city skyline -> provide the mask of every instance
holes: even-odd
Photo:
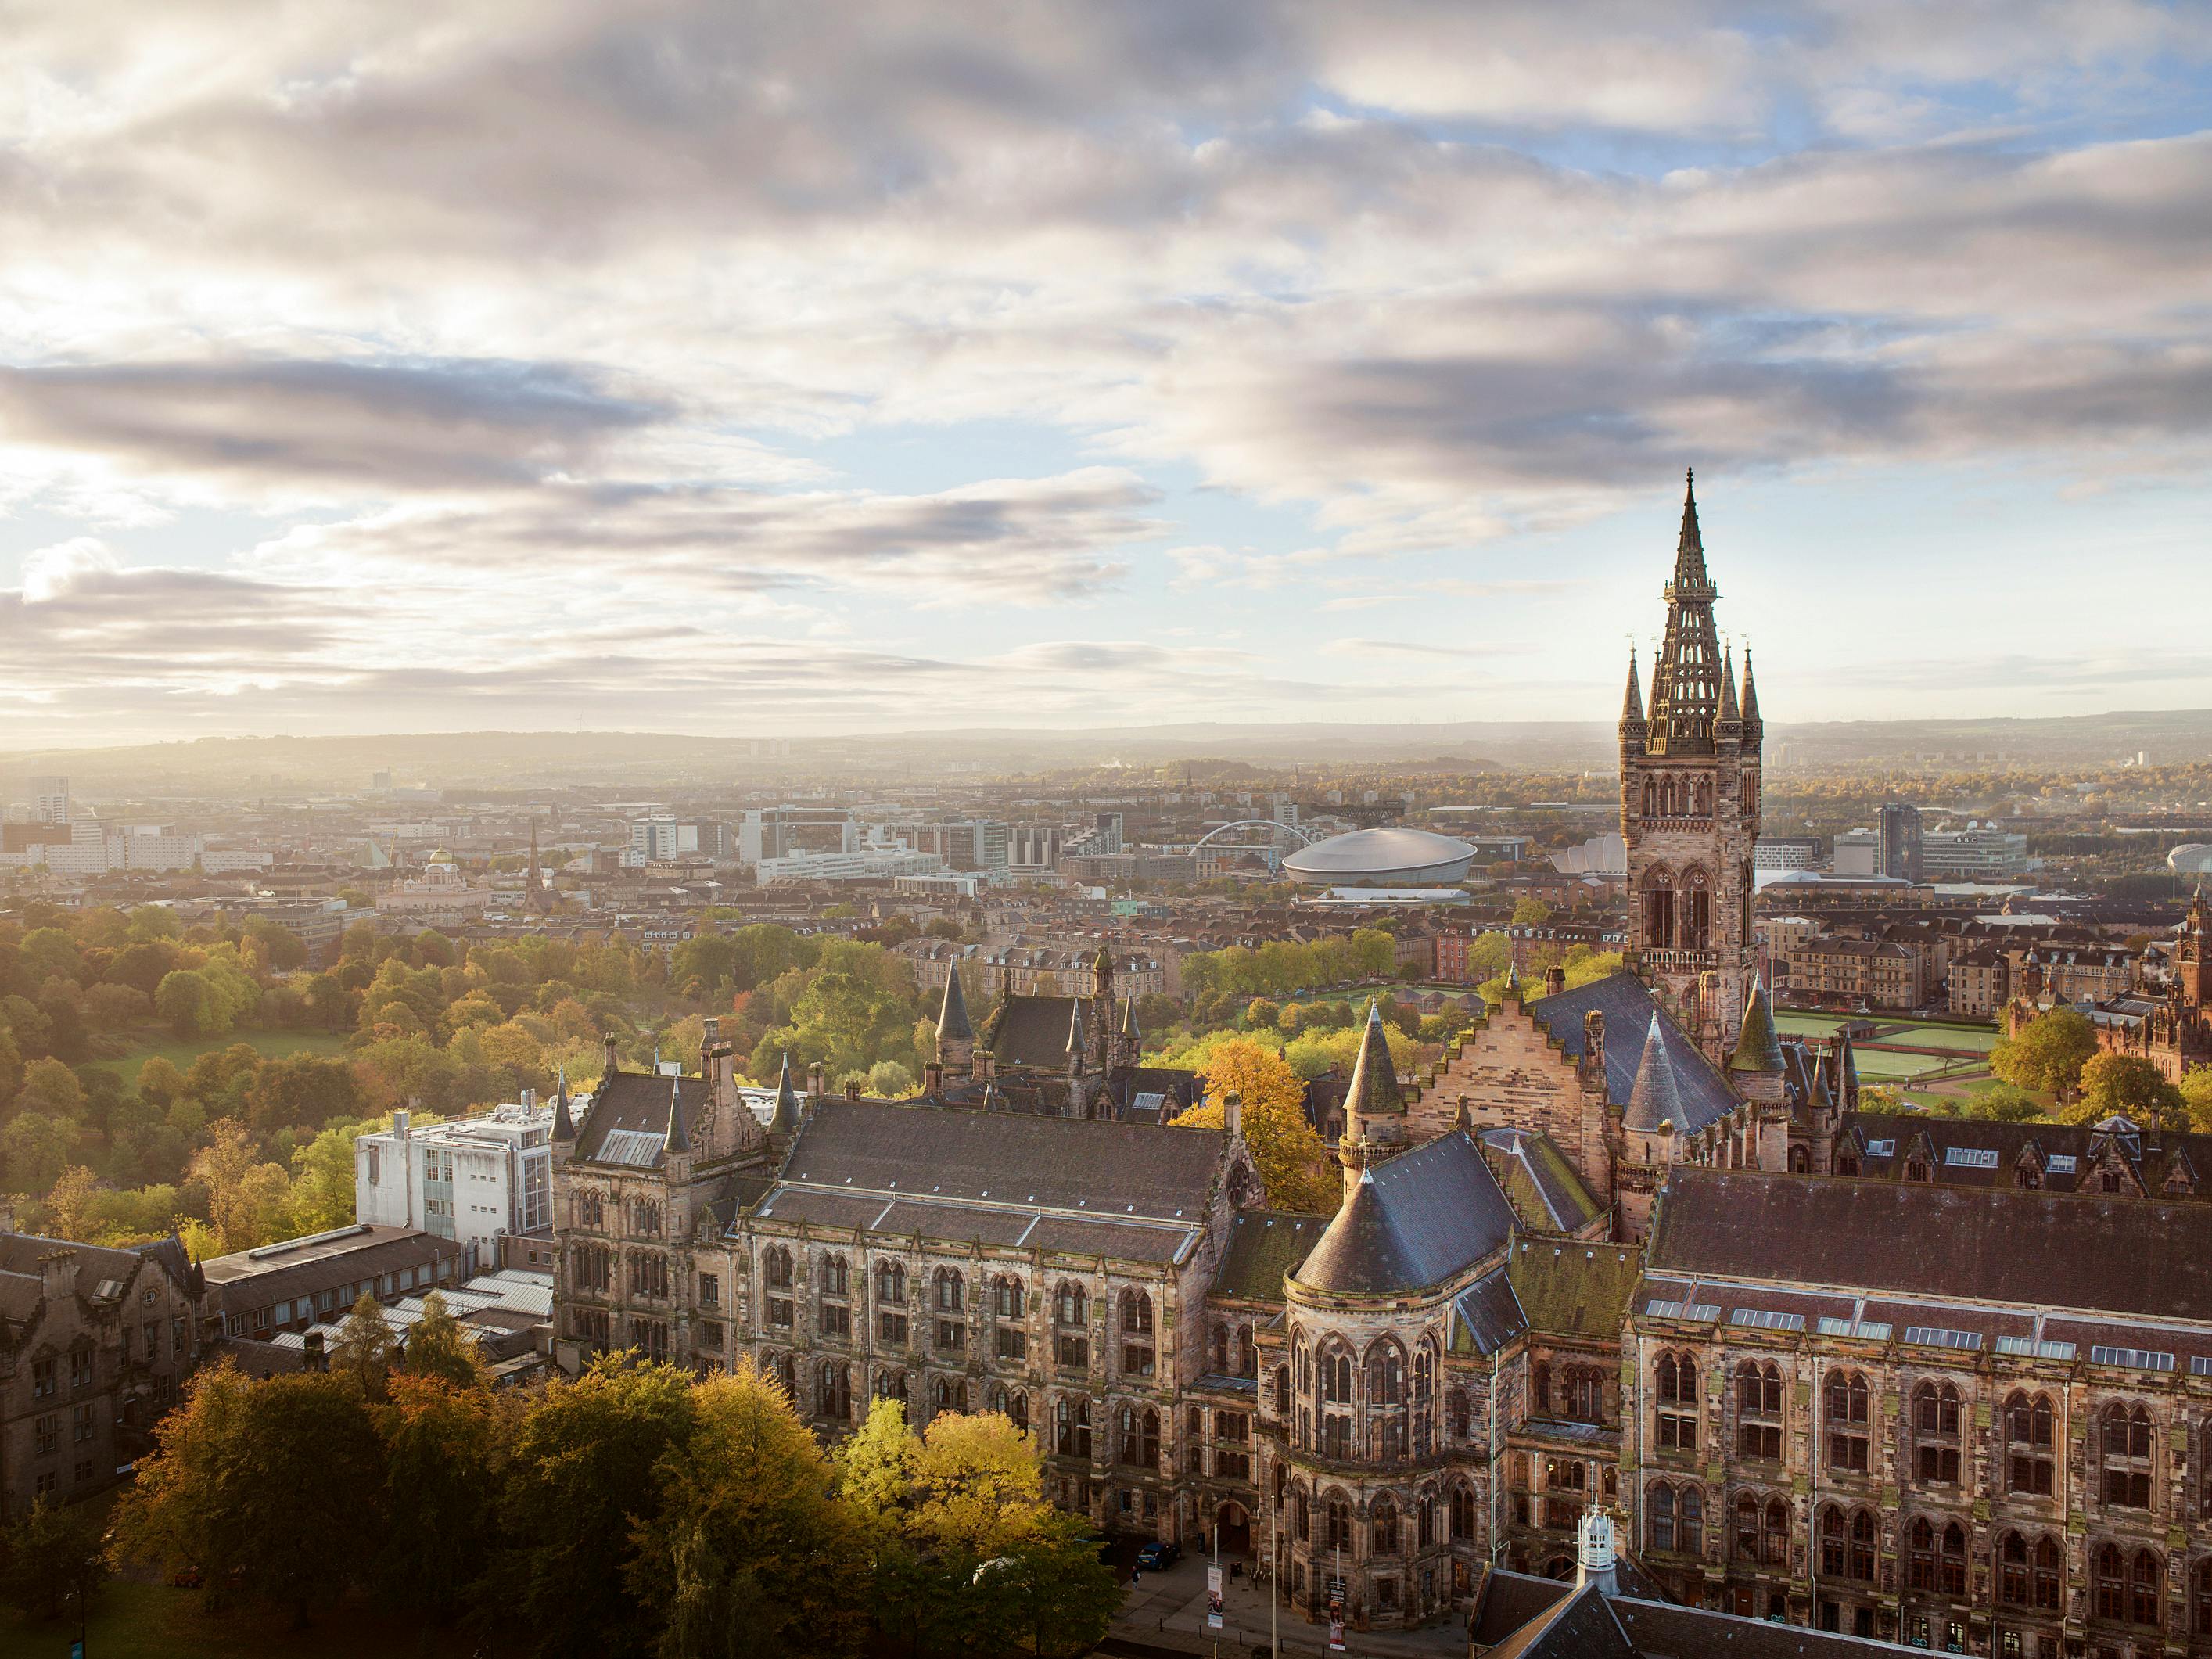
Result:
[[[903,7],[807,20],[667,4],[611,20],[591,7],[268,15],[175,8],[120,36],[79,10],[33,12],[0,76],[0,597],[17,748],[264,732],[621,729],[750,735],[1263,720],[1607,720],[1633,633],[1646,654],[1689,465],[1734,643],[1758,647],[1771,722],[2212,708],[2212,659],[2167,618],[2204,601],[2209,136],[2201,129],[2212,23],[2184,10],[2053,3],[2033,7],[1547,8],[1008,8],[988,30]]]

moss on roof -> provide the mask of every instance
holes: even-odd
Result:
[[[1283,1280],[1312,1250],[1328,1224],[1326,1217],[1279,1211],[1256,1210],[1239,1212],[1231,1222],[1231,1235],[1212,1288],[1215,1294],[1253,1300],[1280,1302],[1285,1298]]]
[[[1543,1134],[1526,1134],[1517,1138],[1518,1157],[1497,1150],[1491,1159],[1522,1228],[1535,1231],[1577,1231],[1596,1218],[1602,1210],[1558,1146]]]
[[[1509,1271],[1511,1285],[1531,1329],[1552,1334],[1617,1338],[1642,1267],[1642,1249],[1634,1245],[1525,1238],[1515,1242]]]

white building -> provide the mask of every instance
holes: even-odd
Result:
[[[392,1129],[359,1136],[356,1145],[356,1220],[376,1224],[418,1228],[462,1245],[471,1272],[498,1265],[497,1241],[501,1236],[544,1231],[550,1226],[550,1111],[526,1091],[521,1102],[500,1106],[489,1113],[415,1127],[405,1111],[397,1112]]]
[[[70,781],[66,776],[44,775],[33,777],[33,821],[43,823],[69,823],[72,817],[70,796]]]
[[[1832,872],[1839,876],[1872,876],[1877,873],[1879,838],[1875,830],[1863,828],[1840,833],[1834,837]]]
[[[161,871],[191,869],[202,855],[202,838],[160,824],[108,825],[92,817],[81,816],[53,823],[67,822],[70,836],[67,842],[35,843],[9,858],[9,862],[21,865],[42,864],[60,874],[90,876],[125,870]]]
[[[817,881],[890,880],[901,876],[935,874],[944,868],[943,860],[937,855],[896,847],[867,848],[844,852],[810,852],[800,848],[782,858],[763,858],[756,864],[757,882],[761,887]]]

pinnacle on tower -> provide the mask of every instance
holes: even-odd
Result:
[[[796,1133],[800,1125],[802,1115],[795,1088],[793,1084],[787,1051],[782,1057],[775,1107],[768,1129],[769,1133],[781,1136],[789,1136]]]
[[[1654,1010],[1638,1067],[1624,1115],[1624,1127],[1643,1133],[1657,1133],[1663,1124],[1680,1126],[1683,1121],[1678,1083],[1665,1042],[1661,1016]]]
[[[1674,584],[1677,588],[1709,587],[1710,583],[1706,570],[1694,495],[1694,469],[1686,470],[1686,491]]]
[[[1647,753],[1660,755],[1712,754],[1715,721],[1720,717],[1722,665],[1712,610],[1717,592],[1707,574],[1692,489],[1686,490],[1682,529],[1674,578],[1662,592],[1668,607],[1664,638],[1653,665]]]
[[[1747,736],[1755,743],[1763,732],[1753,678],[1751,648],[1747,644],[1742,678],[1741,715]]]
[[[1736,694],[1731,647],[1724,652],[1721,688],[1721,698],[1718,718],[1721,722],[1741,726],[1741,718]]]
[[[1637,653],[1632,645],[1620,726],[1621,736],[1625,739],[1633,737],[1640,738],[1647,726],[1644,702],[1639,682]]]
[[[1072,1055],[1085,1054],[1088,1047],[1080,999],[1071,999],[1072,1014],[1065,1052]]]
[[[957,964],[950,969],[944,990],[937,1032],[939,1041],[973,1041],[974,1029],[965,1005],[961,980]]]
[[[1121,1036],[1133,1044],[1141,1042],[1142,1035],[1134,1008],[1134,996],[1131,994],[1124,998]]]
[[[1371,1000],[1360,1048],[1344,1099],[1346,1115],[1403,1115],[1406,1108],[1389,1048],[1386,1032],[1377,1002]]]
[[[575,1126],[571,1115],[568,1092],[565,1077],[565,1066],[560,1072],[555,1102],[550,1139],[553,1143],[573,1143],[577,1137]]]
[[[1729,1059],[1728,1070],[1740,1073],[1778,1073],[1784,1070],[1784,1062],[1762,972],[1755,975],[1735,1046]]]
[[[668,1121],[663,1145],[663,1154],[688,1154],[691,1150],[681,1096],[681,1077],[670,1079],[672,1087]]]

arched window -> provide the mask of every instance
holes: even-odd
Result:
[[[1230,1375],[1230,1329],[1225,1322],[1217,1322],[1212,1330],[1212,1367],[1216,1375]]]
[[[964,1310],[964,1280],[957,1271],[948,1267],[940,1267],[935,1270],[933,1279],[935,1310],[940,1314],[958,1314]]]
[[[902,1265],[887,1260],[878,1261],[877,1267],[877,1298],[879,1303],[893,1304],[903,1304],[905,1300],[905,1273]]]
[[[1416,1499],[1416,1547],[1425,1549],[1437,1542],[1436,1534],[1436,1504],[1432,1492],[1425,1488]]]
[[[1548,1363],[1540,1360],[1533,1364],[1530,1370],[1529,1398],[1529,1414],[1535,1416],[1547,1416],[1551,1414],[1552,1401],[1551,1371]]]
[[[1118,1300],[1118,1319],[1121,1337],[1121,1369],[1124,1376],[1139,1377],[1153,1376],[1156,1367],[1153,1304],[1148,1293],[1125,1287]]]
[[[896,1400],[905,1403],[908,1399],[908,1381],[907,1372],[896,1369],[886,1369],[878,1372],[873,1385],[873,1395],[878,1400]]]
[[[1397,1506],[1387,1493],[1375,1498],[1371,1511],[1373,1553],[1379,1555],[1395,1555],[1401,1544]]]
[[[1770,1498],[1765,1508],[1761,1558],[1766,1564],[1787,1565],[1789,1559],[1789,1543],[1790,1513],[1787,1503],[1780,1498]]]
[[[1736,1371],[1740,1455],[1752,1459],[1778,1462],[1783,1455],[1783,1384],[1778,1367],[1771,1361],[1763,1364],[1748,1359],[1740,1363]]]
[[[1403,1403],[1404,1365],[1402,1352],[1395,1342],[1386,1338],[1370,1349],[1366,1367],[1367,1397],[1370,1407],[1395,1407]]]
[[[2008,1398],[2005,1408],[2007,1489],[2012,1492],[2047,1496],[2053,1492],[2054,1437],[2052,1407],[2048,1396],[2039,1394],[2032,1397],[2017,1391]]]
[[[1255,1379],[1257,1376],[1257,1354],[1255,1334],[1249,1326],[1239,1327],[1237,1336],[1237,1365],[1236,1375],[1243,1378]]]
[[[1701,1554],[1703,1550],[1702,1491],[1698,1486],[1686,1485],[1679,1489],[1677,1538],[1679,1550],[1686,1554]]]
[[[1353,1399],[1351,1356],[1347,1349],[1324,1349],[1320,1356],[1317,1368],[1320,1399],[1326,1403],[1350,1405]]]
[[[1697,1366],[1693,1357],[1662,1350],[1655,1364],[1656,1437],[1660,1449],[1693,1450],[1697,1445]]]
[[[1831,1372],[1825,1386],[1825,1413],[1828,1447],[1828,1466],[1832,1473],[1867,1473],[1870,1467],[1870,1395],[1863,1374],[1853,1372]]]
[[[1669,877],[1663,870],[1651,872],[1647,878],[1644,896],[1644,948],[1659,951],[1674,948],[1674,892]]]
[[[1833,1504],[1822,1510],[1820,1523],[1822,1575],[1831,1578],[1870,1583],[1874,1577],[1877,1526],[1873,1514],[1864,1509],[1847,1512]]]
[[[1910,1522],[1906,1530],[1907,1583],[1911,1589],[1933,1591],[1936,1587],[1936,1535],[1934,1523],[1923,1516]]]
[[[1711,897],[1709,878],[1703,868],[1693,868],[1686,873],[1683,899],[1682,947],[1686,949],[1701,951],[1708,947],[1711,918]]]
[[[1596,1425],[1605,1422],[1603,1372],[1589,1367],[1570,1367],[1564,1372],[1564,1405],[1566,1415],[1571,1420]]]
[[[1088,1297],[1084,1287],[1073,1282],[1063,1280],[1057,1285],[1054,1294],[1054,1322],[1062,1327],[1081,1327],[1088,1324]]]
[[[1326,1506],[1326,1535],[1323,1546],[1330,1550],[1348,1549],[1353,1547],[1350,1504],[1339,1494],[1330,1498]]]
[[[2212,1556],[2198,1560],[2191,1574],[2192,1625],[2195,1633],[2201,1636],[2212,1634]]]
[[[2021,1533],[2008,1532],[2000,1540],[1997,1550],[1999,1600],[2006,1605],[2049,1611],[2059,1611],[2062,1555],[2056,1543],[2046,1535],[2032,1544]]]
[[[1913,1391],[1913,1403],[1917,1479],[1923,1484],[1958,1485],[1960,1474],[1960,1396],[1954,1384],[1923,1380]]]
[[[1966,1540],[1964,1529],[1955,1522],[1946,1526],[1941,1537],[1939,1566],[1939,1589],[1942,1594],[1956,1599],[1966,1595]]]
[[[996,1317],[1004,1320],[1018,1320],[1024,1316],[1024,1287],[1018,1279],[1008,1275],[1000,1275],[993,1282],[994,1310]]]
[[[824,1361],[819,1365],[817,1397],[821,1416],[837,1420],[849,1420],[851,1416],[851,1390],[849,1365],[843,1361]]]
[[[968,1409],[968,1388],[965,1379],[940,1378],[936,1381],[934,1391],[934,1407],[938,1413],[965,1413]]]
[[[1456,1540],[1473,1540],[1477,1537],[1475,1499],[1472,1488],[1463,1484],[1457,1484],[1449,1490],[1449,1503],[1451,1536]]]
[[[597,1230],[604,1224],[604,1198],[597,1190],[585,1189],[577,1194],[577,1221],[580,1227]]]
[[[842,1299],[848,1295],[848,1267],[846,1258],[838,1254],[829,1254],[822,1258],[820,1267],[821,1294],[825,1297]]]
[[[1789,1151],[1788,1160],[1790,1172],[1795,1174],[1809,1174],[1811,1170],[1809,1150],[1802,1145],[1792,1145]]]
[[[1761,1523],[1761,1505],[1756,1495],[1747,1492],[1739,1495],[1735,1504],[1735,1559],[1754,1565],[1759,1559],[1759,1540]]]
[[[2100,1618],[2124,1621],[2127,1616],[2127,1565],[2124,1553],[2116,1544],[2106,1542],[2098,1547],[2094,1554],[2094,1577],[2097,1613]]]
[[[794,1279],[793,1260],[790,1251],[781,1245],[775,1245],[764,1251],[762,1257],[764,1284],[772,1290],[788,1290],[793,1286]]]
[[[1447,1391],[1445,1404],[1448,1431],[1454,1440],[1464,1442],[1470,1437],[1471,1425],[1468,1398],[1464,1389],[1455,1387]]]
[[[793,1356],[787,1352],[772,1352],[763,1355],[763,1370],[789,1399],[796,1400],[795,1371]]]
[[[1091,1404],[1087,1398],[1078,1395],[1061,1395],[1055,1405],[1055,1448],[1059,1455],[1086,1459],[1091,1456]]]
[[[1675,1547],[1675,1507],[1674,1489],[1662,1482],[1653,1486],[1649,1491],[1646,1506],[1646,1547],[1655,1551],[1672,1552]]]
[[[2152,1425],[2148,1413],[2143,1406],[2117,1402],[2106,1407],[2101,1418],[2101,1439],[2103,1453],[2102,1492],[2107,1506],[2148,1510],[2151,1506]]]
[[[1846,1154],[1837,1157],[1836,1162],[1836,1173],[1839,1177],[1856,1178],[1861,1175],[1860,1162],[1856,1156]]]

